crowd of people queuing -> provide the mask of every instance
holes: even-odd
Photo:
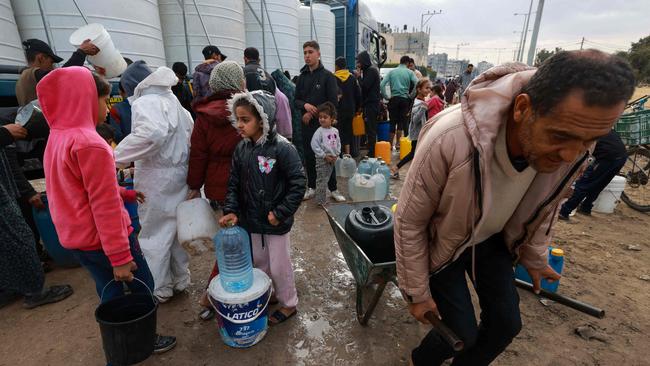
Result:
[[[119,79],[119,91],[123,101],[108,108],[106,102],[112,90],[99,68],[94,73],[82,66],[86,57],[99,51],[90,41],[84,42],[63,67],[55,69],[52,64],[62,61],[42,40],[26,41],[27,67],[16,86],[21,106],[37,98],[51,130],[43,160],[49,209],[62,245],[71,250],[93,279],[102,302],[124,294],[123,280],[132,292],[148,292],[148,286],[161,304],[190,287],[189,256],[177,239],[176,208],[182,201],[206,196],[223,226],[239,224],[251,234],[254,264],[271,276],[275,290],[271,303],[279,304],[268,320],[274,325],[285,321],[297,313],[298,299],[290,254],[292,220],[302,201],[315,198],[320,206],[327,206],[328,196],[339,203],[347,200],[338,189],[334,166],[340,155],[359,151],[351,123],[357,113],[364,115],[365,135],[361,139],[373,157],[378,123],[384,122],[387,108],[391,145],[398,150],[401,136],[411,139],[412,151],[392,167],[393,178],[399,179],[399,168],[412,161],[437,174],[408,176],[404,189],[414,195],[407,205],[400,206],[396,216],[396,242],[400,283],[414,316],[421,320],[425,310],[436,310],[432,295],[446,319],[463,323],[463,316],[450,310],[454,301],[468,307],[464,293],[451,301],[440,294],[453,292],[425,279],[443,256],[427,259],[445,248],[437,247],[424,256],[416,252],[432,244],[424,239],[441,240],[422,233],[431,217],[431,196],[444,201],[437,175],[442,159],[429,164],[427,154],[445,144],[449,149],[436,154],[466,153],[443,158],[459,162],[472,154],[469,144],[451,146],[471,137],[453,129],[461,124],[460,108],[444,108],[484,88],[486,93],[496,93],[512,84],[511,90],[520,90],[532,76],[528,68],[512,68],[526,78],[514,79],[502,68],[473,82],[472,64],[457,80],[430,80],[414,68],[413,60],[407,56],[382,79],[368,52],[357,54],[355,70],[350,70],[344,58],[337,58],[333,72],[321,64],[319,43],[310,40],[302,45],[305,65],[295,78],[279,69],[270,74],[262,66],[258,49],[248,47],[242,56],[243,67],[211,44],[203,49],[204,61],[195,68],[190,84],[187,66],[180,62],[153,70],[144,62],[127,60],[128,66]],[[44,253],[37,253],[38,233],[19,205],[43,207],[39,197],[14,162],[12,143],[26,137],[26,130],[11,123],[0,129],[0,190],[3,243],[0,259],[0,293],[3,303],[22,296],[26,309],[66,299],[74,291],[67,285],[44,287]],[[470,258],[498,258],[506,269],[508,253],[493,246],[527,189],[535,183],[535,169],[506,156],[506,128],[480,121],[492,137],[472,137],[474,142],[489,147],[500,165],[491,168],[492,157],[481,157],[494,179],[503,181],[501,188],[493,187],[489,197],[501,197],[510,209],[507,214],[489,206],[492,221],[472,236],[479,249]],[[412,355],[418,363],[452,354],[435,335],[429,335]],[[490,342],[476,327],[453,326],[495,355],[511,340],[495,334]],[[462,260],[437,275],[448,279],[448,287],[463,280],[469,254],[463,249],[454,256]],[[134,190],[121,189],[116,179],[116,168],[134,172]],[[136,232],[124,207],[124,202],[138,201],[141,230]],[[155,348],[158,353],[173,348],[177,340],[171,336],[158,336]],[[206,320],[216,315],[204,293],[199,301],[204,308],[198,316]],[[508,286],[504,308],[511,311],[518,301]],[[561,219],[581,202],[586,193],[563,207]],[[448,131],[432,127],[431,120],[440,113],[442,124],[449,125]],[[518,333],[519,319],[510,314],[511,337]],[[518,198],[504,199],[506,188],[518,193]],[[479,276],[490,271],[479,261]],[[471,181],[469,167],[458,169]],[[617,156],[609,171],[614,171],[621,161]],[[219,272],[216,261],[210,279]],[[590,210],[590,197],[581,207]],[[532,165],[541,172],[548,167]],[[417,265],[406,266],[406,258]],[[501,311],[494,307],[488,316]],[[441,348],[440,356],[430,353]],[[463,231],[458,237],[471,237]],[[478,104],[470,108],[488,108]]]

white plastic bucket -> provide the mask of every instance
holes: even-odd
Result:
[[[624,190],[626,182],[626,178],[621,176],[615,176],[605,189],[600,193],[598,197],[594,203],[593,210],[600,213],[613,213],[615,208],[620,201],[621,194]]]
[[[271,280],[264,272],[258,269],[253,269],[254,275],[253,285],[247,291],[238,293],[229,293],[223,287],[218,275],[210,283],[208,290],[210,302],[216,310],[220,336],[226,345],[236,348],[246,348],[251,347],[260,342],[267,333],[268,325],[268,305],[271,295]]]
[[[177,231],[178,239],[182,246],[193,254],[199,254],[206,251],[209,248],[213,248],[213,239],[219,229],[217,221],[213,211],[206,199],[199,198],[185,201],[179,204],[176,211],[177,216]]]
[[[127,67],[125,60],[115,47],[109,34],[106,30],[103,25],[96,23],[91,23],[78,29],[70,36],[69,41],[73,46],[78,47],[88,38],[101,50],[94,56],[88,56],[87,59],[92,64],[104,68],[106,72],[105,78],[112,78],[121,75]]]

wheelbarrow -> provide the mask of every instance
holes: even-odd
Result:
[[[356,282],[356,307],[357,319],[363,327],[367,324],[387,284],[392,281],[397,287],[396,262],[373,263],[368,256],[355,242],[344,229],[346,219],[352,210],[370,206],[384,206],[390,208],[397,202],[393,200],[376,201],[336,204],[325,207],[328,219],[337,239],[339,246],[347,264]],[[461,351],[464,347],[464,342],[457,337],[442,321],[431,312],[426,312],[425,317],[439,334],[452,346],[455,351]],[[369,304],[365,305],[364,298],[367,294],[370,298]]]
[[[359,323],[366,326],[387,284],[392,281],[397,286],[396,262],[373,263],[364,252],[348,234],[345,230],[345,221],[352,210],[370,206],[380,205],[390,208],[397,202],[393,200],[361,202],[335,204],[330,205],[325,208],[328,218],[348,267],[356,282],[356,312]],[[363,299],[367,296],[371,297],[368,304]]]

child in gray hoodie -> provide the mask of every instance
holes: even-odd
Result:
[[[330,102],[326,102],[318,106],[320,126],[313,135],[311,142],[311,147],[314,152],[316,159],[316,169],[317,173],[316,188],[316,198],[319,205],[324,206],[326,203],[326,196],[327,184],[330,177],[336,161],[341,152],[341,144],[339,132],[333,125],[336,124],[336,107]]]

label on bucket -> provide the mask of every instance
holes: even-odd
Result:
[[[238,293],[226,292],[221,283],[219,275],[212,279],[208,289],[210,301],[216,309],[220,335],[226,345],[237,348],[243,348],[250,347],[262,340],[266,333],[268,325],[267,320],[268,304],[271,294],[271,279],[262,271],[255,268],[253,272],[254,278],[252,286],[246,291]]]
[[[216,305],[218,313],[218,322],[222,338],[227,345],[240,348],[249,347],[257,343],[264,337],[267,327],[267,306],[270,293],[266,292],[263,296],[247,303],[235,304],[229,304],[216,301]]]

